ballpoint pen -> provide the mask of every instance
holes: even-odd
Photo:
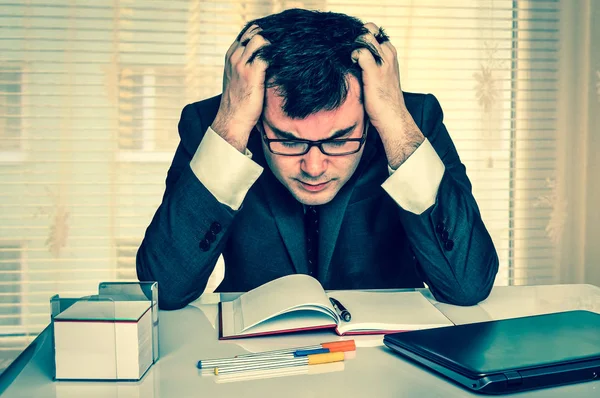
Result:
[[[332,297],[329,297],[330,301],[340,317],[342,319],[348,323],[351,319],[351,315],[350,313],[339,301]]]
[[[312,365],[344,361],[345,357],[345,352],[333,352],[331,353],[324,353],[304,356],[300,356],[290,359],[271,362],[263,362],[228,366],[214,367],[214,373],[216,375],[265,369],[275,369],[292,367],[308,365]]]

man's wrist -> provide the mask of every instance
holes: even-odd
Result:
[[[379,132],[387,157],[389,166],[395,170],[399,168],[417,149],[426,139],[414,121],[408,110],[404,109],[394,123],[387,124],[389,127]]]
[[[241,153],[245,153],[249,137],[250,131],[245,132],[246,128],[240,127],[235,127],[235,123],[225,121],[218,114],[210,127],[213,131]]]

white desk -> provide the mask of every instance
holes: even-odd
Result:
[[[0,392],[3,398],[24,397],[201,397],[250,397],[281,396],[302,398],[345,395],[355,397],[473,397],[477,396],[396,356],[383,345],[381,336],[358,336],[356,357],[339,364],[313,366],[324,372],[313,374],[265,374],[254,380],[233,380],[220,376],[203,376],[196,368],[197,360],[237,355],[248,351],[258,351],[311,344],[341,339],[330,332],[321,332],[228,341],[217,341],[216,304],[220,299],[229,300],[236,296],[229,294],[213,294],[203,297],[182,310],[160,313],[160,343],[161,357],[140,382],[52,382],[52,367],[51,334],[48,327],[7,370],[0,378]],[[562,285],[529,287],[497,287],[486,301],[475,307],[456,307],[438,303],[439,308],[457,324],[576,309],[585,309],[600,313],[600,288],[589,285]],[[520,393],[515,396],[538,397],[600,397],[600,381]],[[422,290],[424,294],[430,298],[429,291]]]

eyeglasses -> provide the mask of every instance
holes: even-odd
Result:
[[[353,154],[359,152],[366,139],[367,129],[365,130],[360,138],[336,139],[330,139],[314,141],[309,140],[289,139],[270,139],[263,133],[262,135],[263,139],[270,151],[274,154],[286,156],[298,156],[306,154],[313,146],[317,146],[323,154],[331,156],[340,156]]]

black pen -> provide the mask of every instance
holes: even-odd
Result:
[[[330,301],[337,312],[341,319],[347,322],[351,321],[351,315],[350,313],[339,301],[332,297],[329,297]]]

